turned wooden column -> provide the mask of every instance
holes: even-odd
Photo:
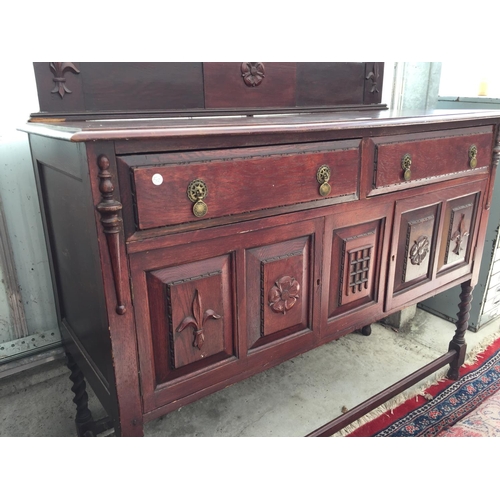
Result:
[[[67,361],[67,366],[71,372],[69,379],[73,382],[71,389],[75,396],[73,399],[77,410],[75,420],[76,427],[78,436],[93,436],[92,428],[94,423],[93,417],[88,405],[88,395],[86,391],[86,384],[83,374],[71,355],[72,354],[66,353]]]
[[[465,360],[466,350],[465,333],[467,329],[472,298],[472,293],[473,289],[470,280],[461,284],[462,291],[460,295],[459,311],[457,316],[456,331],[454,336],[449,345],[449,350],[454,350],[458,353],[456,357],[450,364],[450,368],[448,372],[447,377],[453,380],[458,380],[460,376],[459,371],[460,366],[462,366]]]

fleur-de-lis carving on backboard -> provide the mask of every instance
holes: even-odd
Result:
[[[373,65],[371,69],[367,74],[365,78],[367,79],[365,80],[371,80],[371,86],[370,93],[379,93],[379,91],[377,87],[378,83],[378,80],[380,76],[379,67],[377,63],[373,63]]]
[[[176,331],[179,333],[189,326],[193,326],[194,330],[194,337],[193,346],[201,350],[205,340],[203,329],[205,322],[209,319],[218,319],[222,318],[211,309],[207,309],[202,313],[203,308],[202,305],[201,295],[196,288],[192,308],[193,316],[186,316],[182,321]]]
[[[66,93],[73,93],[66,87],[66,79],[64,75],[66,71],[70,70],[76,74],[79,74],[80,72],[73,63],[69,62],[50,62],[50,69],[54,75],[53,79],[54,87],[51,91],[51,93],[58,93],[62,99]]]

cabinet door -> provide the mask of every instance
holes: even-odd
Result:
[[[468,195],[458,197],[454,199],[447,200],[444,217],[443,235],[443,239],[440,250],[437,269],[438,275],[445,273],[470,262],[472,237],[474,233],[474,228],[480,193],[473,193]]]
[[[229,242],[222,242],[222,246],[208,245],[186,245],[132,255],[131,262],[141,375],[141,382],[145,411],[149,411],[168,403],[198,388],[206,387],[224,377],[225,370],[237,360],[237,343],[235,315],[234,270],[234,250],[223,246]],[[207,379],[208,371],[212,375]]]
[[[260,351],[264,347],[268,349],[273,346],[291,344],[294,339],[304,343],[304,337],[311,337],[314,329],[314,304],[318,299],[319,284],[317,280],[319,273],[319,258],[315,254],[321,251],[322,219],[289,225],[255,234],[251,237],[252,247],[245,250],[246,276],[247,331],[247,348],[250,353]]]
[[[384,282],[381,278],[385,273],[392,215],[392,203],[388,204],[382,200],[374,200],[365,208],[353,211],[345,211],[327,218],[325,231],[324,278],[324,288],[322,304],[322,335],[337,337],[354,329],[371,323],[373,317],[383,312]]]
[[[386,311],[396,310],[406,303],[417,302],[419,298],[469,274],[472,270],[473,256],[473,246],[477,236],[478,220],[481,214],[479,208],[485,184],[483,180],[446,189],[436,190],[424,196],[410,198],[396,202],[395,217],[388,283],[388,291]]]
[[[263,366],[276,363],[314,346],[314,333],[318,331],[319,282],[323,229],[323,218],[278,225],[271,219],[215,230],[206,230],[177,236],[183,243],[131,254],[130,258],[144,411],[148,412],[210,390],[231,380],[235,381],[262,370]]]

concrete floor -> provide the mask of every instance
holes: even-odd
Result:
[[[350,409],[446,352],[454,331],[454,325],[418,308],[416,315],[407,328],[397,332],[388,325],[375,324],[369,337],[354,333],[304,354],[200,400],[147,424],[144,435],[152,437],[197,436],[233,437],[303,436],[340,415],[343,407]],[[66,367],[59,361],[0,381],[0,436],[75,436],[73,395]],[[467,332],[466,338],[469,354],[500,335],[500,319],[476,332]],[[89,405],[96,419],[104,416],[104,412],[94,394],[89,390]],[[423,381],[406,393],[423,386]]]

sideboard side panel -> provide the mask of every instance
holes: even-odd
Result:
[[[84,146],[31,135],[30,140],[40,198],[42,218],[44,223],[56,297],[57,311],[64,343],[88,379],[106,410],[115,419],[116,411],[114,391],[114,378],[109,331],[104,300],[104,291],[100,268],[97,240]]]

